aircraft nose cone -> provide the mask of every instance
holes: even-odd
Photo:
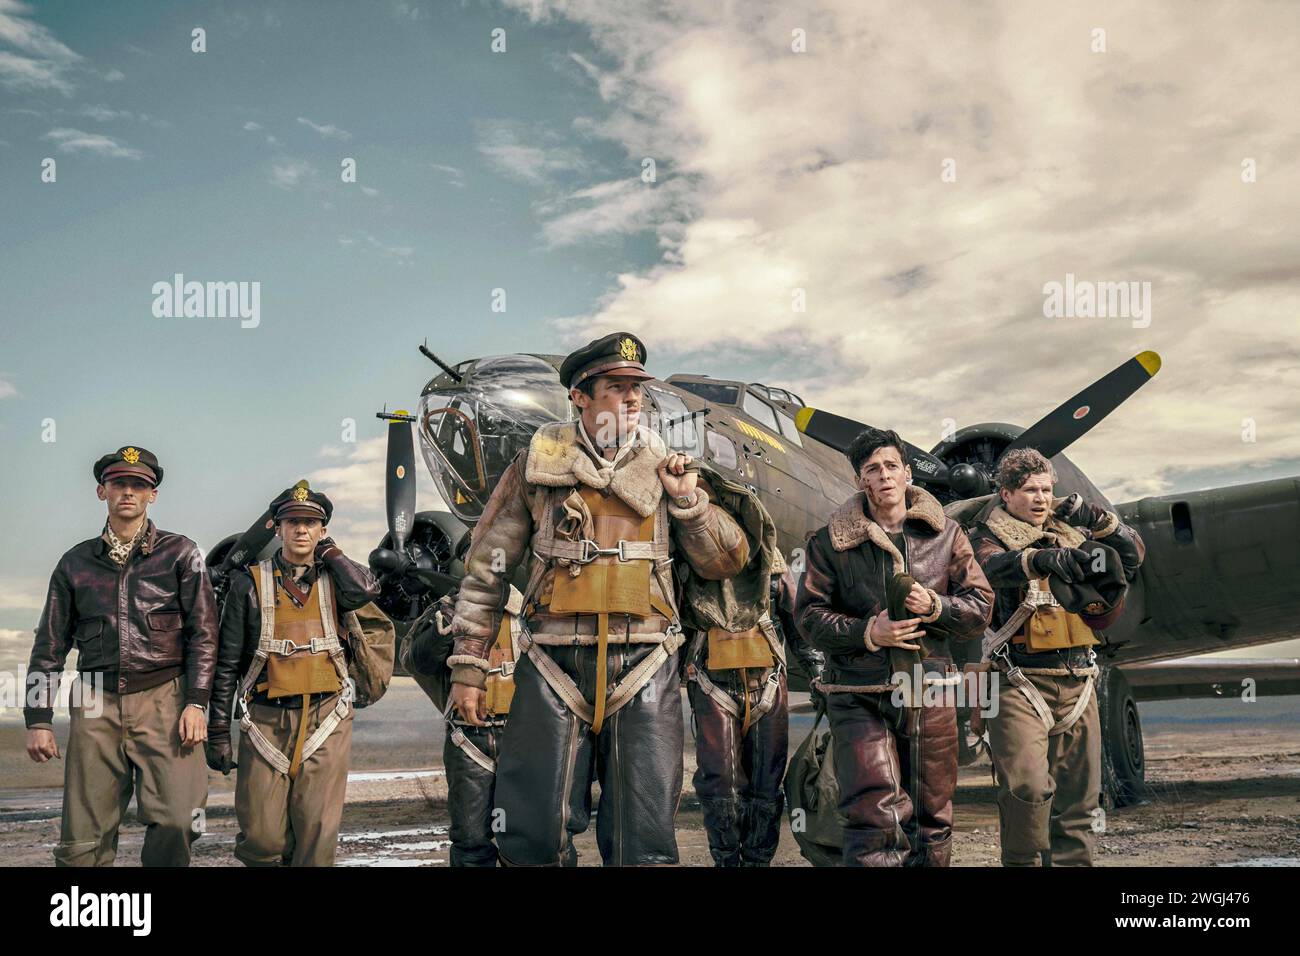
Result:
[[[949,474],[950,487],[961,497],[965,498],[976,497],[988,493],[988,482],[982,473],[970,463],[962,463],[951,467]]]

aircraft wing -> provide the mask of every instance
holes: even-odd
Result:
[[[1238,696],[1248,690],[1259,696],[1293,695],[1300,694],[1300,658],[1225,658],[1209,656],[1198,656],[1120,666],[1129,682],[1135,699],[1139,701]]]

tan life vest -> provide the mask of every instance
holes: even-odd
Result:
[[[241,730],[273,768],[295,780],[303,764],[351,711],[352,693],[344,652],[337,633],[329,573],[321,573],[309,593],[307,603],[300,609],[291,601],[279,602],[278,570],[270,559],[251,568],[261,616],[261,631],[255,656],[239,687],[236,698],[242,703]],[[265,691],[269,698],[302,695],[302,716],[291,757],[280,752],[253,723],[248,704],[254,689]],[[339,693],[333,710],[323,719],[311,737],[307,737],[308,707],[312,693]]]
[[[503,717],[508,715],[515,688],[513,672],[518,653],[518,646],[520,625],[518,615],[507,613],[502,615],[502,620],[497,636],[488,653],[490,668],[486,676],[486,700],[489,717]]]
[[[576,489],[592,518],[591,538],[580,545],[554,539],[554,530],[533,548],[543,557],[565,557],[592,544],[598,549],[620,549],[624,554],[602,554],[585,563],[574,559],[567,566],[556,564],[549,593],[539,596],[538,605],[547,606],[549,615],[597,614],[597,652],[593,734],[600,734],[606,707],[609,615],[622,614],[645,618],[657,612],[674,624],[678,618],[670,604],[653,593],[650,576],[656,572],[655,556],[659,551],[667,558],[666,525],[662,505],[645,518],[615,495],[581,484]]]
[[[719,627],[710,628],[707,635],[707,656],[706,667],[713,671],[739,669],[763,669],[773,667],[775,662],[770,641],[761,624],[735,634]]]
[[[264,691],[269,699],[339,691],[342,684],[330,654],[323,651],[295,651],[288,654],[270,653],[266,662],[264,679],[255,685],[255,691]],[[310,646],[313,639],[320,641],[325,637],[320,601],[320,587],[313,586],[303,607],[299,608],[294,602],[280,599],[281,590],[278,585],[280,570],[274,569],[273,630],[275,640],[289,642],[295,647]],[[254,576],[260,607],[265,615],[269,603],[260,574]]]
[[[1066,611],[1051,593],[1045,581],[1030,579],[1026,601],[1035,605],[1035,611],[1027,620],[1022,633],[1028,651],[1035,652],[1091,646],[1099,643],[1094,633],[1079,615]]]
[[[693,645],[687,670],[688,680],[694,681],[723,711],[742,722],[741,734],[769,712],[774,705],[786,664],[785,651],[769,614],[765,612],[756,625],[746,631],[732,632],[723,628],[713,627],[699,635]],[[709,672],[738,671],[743,706],[738,706],[733,698],[710,678]],[[762,691],[756,707],[751,709],[751,669],[766,673],[765,680],[760,673]],[[702,650],[706,655],[703,670],[697,662]]]

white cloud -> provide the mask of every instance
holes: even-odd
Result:
[[[564,246],[595,237],[636,232],[656,227],[671,214],[674,196],[681,191],[673,181],[658,186],[644,183],[637,177],[597,184],[536,205],[536,209],[544,218],[542,234],[548,245],[555,247]]]
[[[4,379],[0,379],[0,399],[19,396],[17,388],[10,382]]]
[[[428,18],[428,12],[415,3],[405,2],[401,0],[396,0],[390,6],[390,10],[393,16],[399,19],[414,21]]]
[[[385,477],[387,438],[386,434],[366,439],[344,449],[332,449],[328,446],[321,450],[321,457],[333,460],[343,459],[343,463],[319,467],[310,477],[311,485],[329,495],[335,507],[329,530],[331,535],[350,556],[361,561],[376,547],[387,530],[385,512]],[[419,456],[417,440],[417,510],[448,510]]]
[[[377,197],[381,192],[375,188],[367,186],[360,186],[361,190],[367,197]]]
[[[465,188],[464,175],[463,171],[456,167],[448,165],[434,163],[429,166],[436,171],[446,173],[450,177],[447,181],[447,184],[456,188]]]
[[[365,248],[373,250],[386,257],[395,260],[399,265],[407,264],[414,251],[414,247],[403,245],[391,245],[381,241],[369,233],[361,230],[355,236],[339,235],[337,239],[340,245],[347,248],[359,243]]]
[[[0,672],[16,676],[25,669],[29,661],[34,641],[34,634],[32,630],[21,630],[0,628]],[[13,715],[4,714],[4,709],[0,707],[0,721]]]
[[[120,70],[113,68],[104,74],[104,79],[108,82],[122,82],[125,78],[125,74]]]
[[[76,115],[92,119],[101,122],[110,122],[118,120],[130,120],[162,128],[169,126],[166,121],[156,118],[146,113],[137,113],[127,110],[116,110],[104,105],[86,105],[75,111]]]
[[[262,126],[256,122],[251,120],[244,123],[242,129],[246,131],[257,131],[262,129]]]
[[[139,160],[144,154],[139,150],[126,146],[115,138],[96,133],[88,133],[74,128],[57,128],[46,133],[43,138],[54,141],[58,144],[57,149],[61,152],[84,152],[106,157]]]
[[[81,61],[82,57],[53,36],[44,26],[28,18],[33,12],[33,7],[15,0],[0,0],[0,41],[20,52],[0,51],[0,83],[12,89],[23,90],[53,90],[70,96],[75,86],[65,77],[70,68]]]
[[[33,12],[33,8],[16,0],[0,0],[0,40],[27,53],[60,61],[78,61],[81,57],[55,38],[44,26],[24,18]]]
[[[88,105],[81,108],[78,114],[102,122],[108,122],[120,118],[131,118],[132,114],[127,111],[118,111],[102,105],[94,106]]]
[[[0,83],[9,88],[22,91],[51,89],[70,96],[74,89],[73,85],[63,78],[64,68],[59,64],[37,60],[13,54],[7,51],[0,51]]]
[[[43,608],[49,578],[10,578],[0,580],[0,610],[30,610],[39,611]]]
[[[271,184],[284,189],[293,189],[306,179],[315,174],[315,168],[309,163],[302,160],[286,160],[272,164]]]
[[[331,124],[320,125],[305,117],[298,117],[297,122],[312,129],[324,138],[331,139],[349,140],[353,134]]]
[[[535,185],[549,182],[559,175],[585,171],[587,165],[578,151],[561,143],[555,133],[514,121],[493,121],[476,121],[477,148],[499,171],[513,178]]]
[[[673,181],[682,192],[668,206],[641,210],[628,188],[544,203],[544,234],[554,243],[659,217],[660,263],[624,274],[592,311],[557,323],[578,342],[615,327],[644,333],[653,353],[724,375],[729,354],[766,366],[816,405],[899,430],[927,448],[938,440],[943,420],[1031,422],[1140,350],[1156,349],[1166,361],[1162,373],[1072,448],[1070,455],[1113,497],[1168,490],[1193,469],[1241,468],[1300,457],[1295,396],[1300,393],[1300,272],[1292,262],[1300,213],[1300,170],[1292,162],[1292,97],[1258,97],[1258,90],[1293,86],[1297,71],[1290,49],[1300,9],[1271,3],[1188,9],[1173,2],[1090,10],[1029,4],[891,7],[888,21],[855,0],[823,0],[792,14],[779,2],[701,8],[684,0],[650,9],[635,0],[568,0],[562,5],[520,0],[514,4],[536,19],[564,16],[589,32],[598,53],[572,60],[609,106],[607,115],[579,118],[575,130],[613,140],[630,156],[656,159],[660,188]],[[1094,281],[1150,281],[1154,298],[1153,324],[1141,330],[1125,319],[1045,319],[1042,288],[1068,273]],[[488,159],[528,181],[543,181],[546,152],[512,127],[494,128],[479,144]],[[1110,51],[1090,53],[1093,27],[1105,22]],[[1258,183],[1242,183],[1241,164],[1249,156],[1259,164]],[[807,29],[808,54],[791,52],[794,27]],[[1257,422],[1258,441],[1242,443],[1242,421]],[[807,312],[792,310],[793,290],[806,290]],[[947,158],[956,160],[956,182],[940,179]]]

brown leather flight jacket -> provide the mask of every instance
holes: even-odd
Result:
[[[552,591],[556,569],[539,569],[540,559],[530,553],[533,537],[546,521],[564,520],[564,515],[547,514],[554,492],[585,486],[616,497],[642,517],[655,514],[666,494],[656,468],[669,452],[660,436],[643,426],[639,428],[639,445],[615,466],[597,458],[581,441],[573,421],[546,425],[535,433],[527,451],[521,453],[505,470],[473,531],[472,543],[465,559],[466,574],[461,583],[452,628],[456,640],[449,662],[454,683],[484,687],[488,647],[498,632],[512,574],[527,559],[529,573],[541,573],[533,600],[540,605]],[[694,505],[684,509],[667,502],[672,555],[687,560],[693,572],[706,579],[721,580],[735,576],[748,562],[751,548],[743,530],[728,513],[710,502],[702,479]],[[591,644],[596,642],[596,614],[557,615],[538,605],[527,622],[534,637]],[[609,637],[612,642],[651,643],[662,639],[669,621],[656,612],[643,620],[629,615],[613,615]],[[672,604],[672,596],[663,594],[658,576],[650,575],[651,605],[658,607]]]
[[[865,494],[860,492],[834,511],[828,524],[808,539],[806,571],[800,580],[795,611],[797,626],[813,645],[829,654],[832,667],[852,669],[855,683],[887,683],[890,675],[888,649],[878,648],[866,638],[870,618],[886,608],[886,581],[896,572],[905,570],[933,594],[937,607],[930,615],[919,615],[928,639],[944,637],[966,640],[980,638],[990,618],[994,593],[975,558],[969,539],[956,522],[946,516],[937,500],[925,490],[910,486],[906,490],[907,509],[902,530],[906,555],[899,553],[882,527],[869,516]]]
[[[186,703],[207,704],[215,668],[218,624],[213,592],[198,546],[186,536],[158,529],[150,519],[144,536],[120,570],[108,555],[108,546],[102,535],[79,543],[62,556],[52,575],[28,667],[29,706],[24,709],[27,727],[48,726],[53,720],[53,705],[67,653],[77,647],[79,673],[103,672],[105,692],[130,693],[162,684],[183,672],[186,677]]]
[[[236,691],[241,678],[251,665],[260,639],[261,617],[256,588],[250,569],[240,568],[233,572],[221,612],[219,653],[212,688],[209,735],[229,732]],[[352,560],[339,551],[315,564],[315,574],[329,573],[333,587],[337,629],[341,640],[348,629],[342,615],[377,599],[381,589],[378,580],[368,567]]]

